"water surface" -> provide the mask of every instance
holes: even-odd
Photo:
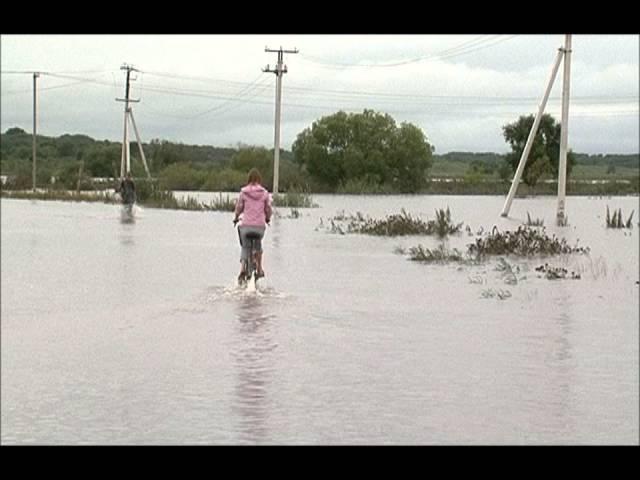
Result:
[[[515,199],[508,219],[499,216],[505,198],[496,196],[313,196],[319,208],[299,209],[301,216],[293,219],[289,208],[280,208],[264,239],[266,277],[254,292],[236,288],[239,248],[231,213],[137,209],[135,222],[122,222],[118,205],[1,199],[2,444],[639,444],[638,346],[639,280],[638,197],[567,197],[568,227],[554,227],[556,204],[554,197]],[[565,237],[571,245],[590,246],[590,254],[540,258],[505,258],[518,272],[516,284],[505,282],[496,257],[479,266],[425,265],[409,261],[393,249],[421,244],[431,249],[441,243],[436,237],[379,237],[329,234],[322,227],[335,214],[360,212],[379,218],[403,209],[423,219],[435,219],[435,210],[449,206],[455,222],[463,222],[473,231],[515,228],[530,217],[544,219],[547,233]],[[547,280],[534,270],[546,261],[582,274],[579,280]],[[635,210],[632,230],[606,229],[604,218],[607,205],[628,215]],[[465,233],[446,239],[446,246],[463,250],[476,238]],[[203,202],[217,194],[198,194]],[[502,299],[490,293],[508,292]]]

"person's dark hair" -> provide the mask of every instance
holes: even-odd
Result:
[[[262,177],[260,173],[257,168],[253,168],[249,171],[248,176],[248,183],[262,183]]]

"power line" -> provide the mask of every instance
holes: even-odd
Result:
[[[325,110],[334,109],[357,108],[352,104],[364,101],[392,108],[394,104],[412,102],[416,108],[423,107],[444,106],[450,108],[458,108],[478,106],[500,106],[504,104],[517,105],[538,101],[537,97],[488,97],[478,96],[405,94],[348,90],[315,89],[308,87],[289,86],[287,90],[293,98],[303,95],[312,102],[285,102],[286,107],[320,109]],[[251,103],[257,105],[267,105],[272,104],[263,95],[267,87],[257,90],[262,84],[256,84],[257,79],[250,83],[208,78],[214,80],[242,86],[241,90],[229,95],[217,94],[210,90],[168,87],[157,87],[145,84],[144,91],[173,95],[222,100],[223,103],[193,115],[185,116],[173,115],[177,118],[190,119],[220,110],[218,113],[230,110],[233,105]],[[638,102],[638,95],[589,95],[587,96],[574,96],[571,100],[578,104],[599,105],[608,105]],[[49,73],[45,75],[55,78],[72,79],[76,81],[67,84],[40,88],[40,90],[62,88],[84,83],[106,86],[115,89],[115,80],[111,83],[94,79],[70,75]],[[317,104],[318,99],[322,102],[323,98],[331,102],[330,104]],[[20,91],[2,91],[3,95],[8,94],[21,93]],[[264,102],[257,98],[265,98]]]
[[[439,55],[439,53],[434,53],[407,60],[397,62],[389,63],[365,64],[330,62],[325,61],[313,56],[302,54],[301,58],[316,64],[327,67],[343,68],[356,67],[370,68],[383,67],[391,67],[404,65],[419,62]],[[480,41],[485,35],[481,35],[481,36],[469,41],[464,42],[458,46],[445,50],[444,52],[462,47],[466,45]]]
[[[439,52],[422,56],[415,58],[397,62],[387,63],[369,64],[339,63],[323,61],[308,55],[301,55],[301,58],[327,68],[336,68],[340,69],[349,68],[360,68],[397,67],[424,61],[429,60],[440,60],[480,50],[511,39],[518,35],[512,35],[505,38],[496,38],[502,35],[484,35],[475,39],[464,42],[460,45],[443,50]]]
[[[219,115],[224,112],[225,113],[236,104],[245,104],[262,93],[271,85],[267,83],[258,83],[257,80],[263,75],[261,74],[255,82],[244,89],[238,92],[233,96],[229,97],[215,96],[205,96],[205,98],[216,98],[224,101],[210,108],[191,115],[173,115],[162,113],[156,110],[155,111],[156,113],[184,120],[191,120],[195,118],[216,112]],[[153,92],[157,91],[154,89],[148,89],[149,91]],[[269,102],[262,102],[265,104],[269,104]],[[144,108],[149,108],[149,104]],[[200,97],[203,95],[197,95]]]
[[[537,101],[538,97],[481,96],[451,95],[406,94],[355,90],[341,90],[323,89],[311,87],[304,87],[292,85],[287,87],[289,95],[303,94],[307,92],[318,95],[328,94],[329,95],[353,97],[395,98],[408,100],[425,99],[436,99],[451,100],[456,99],[471,100],[475,100],[487,102],[524,101]],[[151,91],[162,93],[174,93],[188,96],[190,93],[197,97],[207,97],[224,99],[229,97],[220,96],[219,90],[185,88],[175,87],[170,87],[152,84],[147,84],[146,88]],[[605,95],[574,96],[573,98],[578,100],[589,99],[626,99],[630,100],[637,99],[638,95],[610,95]],[[255,80],[250,83],[209,78],[210,81],[226,82],[249,87],[255,83]],[[203,81],[203,76],[198,78]]]
[[[406,99],[414,101],[422,99],[457,100],[489,102],[516,102],[537,101],[537,97],[484,96],[448,95],[408,94],[353,90],[336,90],[297,86],[293,85],[287,88],[288,93],[294,95],[309,92],[316,95],[331,95],[357,98],[361,97]],[[159,86],[152,84],[146,84],[145,89],[161,93],[174,93],[187,96],[216,98],[228,101],[228,96],[220,95],[218,90],[212,90]],[[582,101],[593,101],[598,102],[630,100],[636,100],[638,95],[606,95],[573,96],[571,100]],[[194,77],[201,81],[226,83],[244,87],[233,95],[240,95],[244,90],[249,88],[256,83],[256,80],[249,82],[232,81],[207,77]],[[57,78],[75,79],[77,83],[90,83],[113,87],[113,84],[93,79],[61,74],[47,73],[41,72],[42,74]],[[18,93],[18,91],[6,91],[2,93]],[[63,88],[61,86],[42,88]],[[186,76],[175,76],[181,78]]]

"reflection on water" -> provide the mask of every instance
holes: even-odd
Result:
[[[135,244],[135,237],[133,229],[135,227],[131,224],[134,222],[122,222],[122,227],[119,233],[119,237],[120,241],[123,246],[130,246]]]
[[[240,299],[237,305],[236,348],[233,353],[236,376],[235,392],[237,396],[237,401],[234,405],[234,409],[239,415],[240,442],[257,443],[268,441],[269,395],[270,378],[273,373],[273,352],[276,346],[271,336],[269,323],[274,317],[263,313],[264,305],[261,299],[256,296]]]
[[[138,205],[134,204],[135,205],[121,205],[120,210],[120,222],[124,224],[128,224],[135,223],[136,219],[141,213],[141,209]]]

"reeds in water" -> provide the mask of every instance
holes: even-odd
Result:
[[[273,195],[273,205],[279,207],[311,208],[319,207],[316,203],[314,203],[311,195],[302,191],[291,190],[291,191],[284,193],[280,193]]]
[[[574,253],[588,253],[589,247],[572,247],[568,245],[566,239],[560,239],[555,236],[549,237],[544,233],[544,226],[541,230],[524,226],[520,226],[514,231],[510,231],[500,232],[495,225],[492,231],[488,236],[481,238],[477,238],[475,243],[468,245],[468,253],[473,256],[480,257],[488,255],[507,255],[509,254],[521,256],[546,255],[552,255]]]
[[[570,271],[563,267],[554,267],[546,263],[538,267],[537,266],[535,270],[542,273],[544,277],[551,280],[560,279],[564,279],[568,278],[573,279],[581,279],[581,274],[571,271]]]
[[[467,260],[459,250],[455,248],[451,250],[446,248],[442,245],[440,245],[436,248],[432,249],[427,248],[420,245],[408,248],[409,260],[427,263],[467,262]],[[405,253],[401,250],[395,250],[399,253]]]
[[[508,290],[496,289],[491,288],[482,291],[481,294],[482,298],[496,298],[500,300],[504,300],[512,296],[511,292]]]
[[[609,208],[607,204],[606,211],[606,228],[632,228],[632,218],[635,210],[632,210],[631,214],[625,223],[623,220],[621,208],[614,212],[612,216],[610,213]]]
[[[450,209],[447,206],[446,210],[440,209],[436,210],[436,220],[429,223],[430,230],[440,237],[458,233],[462,229],[463,222],[456,224],[452,221]]]
[[[383,219],[376,219],[366,216],[359,212],[354,215],[347,215],[343,212],[330,219],[328,228],[331,233],[356,233],[383,236],[428,235],[436,235],[440,237],[460,232],[463,223],[455,224],[451,218],[451,212],[447,206],[447,210],[436,210],[436,219],[427,221],[411,215],[403,208],[399,214],[388,215]]]
[[[500,257],[498,260],[498,264],[496,265],[495,270],[501,273],[501,277],[506,284],[514,285],[518,283],[519,280],[518,275],[520,272],[520,267],[516,265],[513,265],[507,262],[504,258]]]
[[[203,203],[203,207],[208,210],[219,211],[233,212],[235,210],[236,200],[235,198],[231,198],[228,193],[223,199],[222,193],[219,193],[218,197],[211,200],[208,205]]]
[[[6,198],[42,200],[53,200],[72,201],[91,202],[120,203],[119,197],[111,193],[99,191],[91,192],[82,192],[62,190],[44,189],[39,189],[34,192],[30,190],[19,191],[1,190],[1,197]]]
[[[296,219],[301,217],[301,215],[300,211],[296,208],[290,208],[290,212],[286,215],[282,215],[277,209],[274,213],[275,216],[279,218]]]
[[[530,216],[529,212],[527,212],[527,220],[526,225],[529,226],[543,226],[544,224],[544,220],[539,218],[533,219]]]

